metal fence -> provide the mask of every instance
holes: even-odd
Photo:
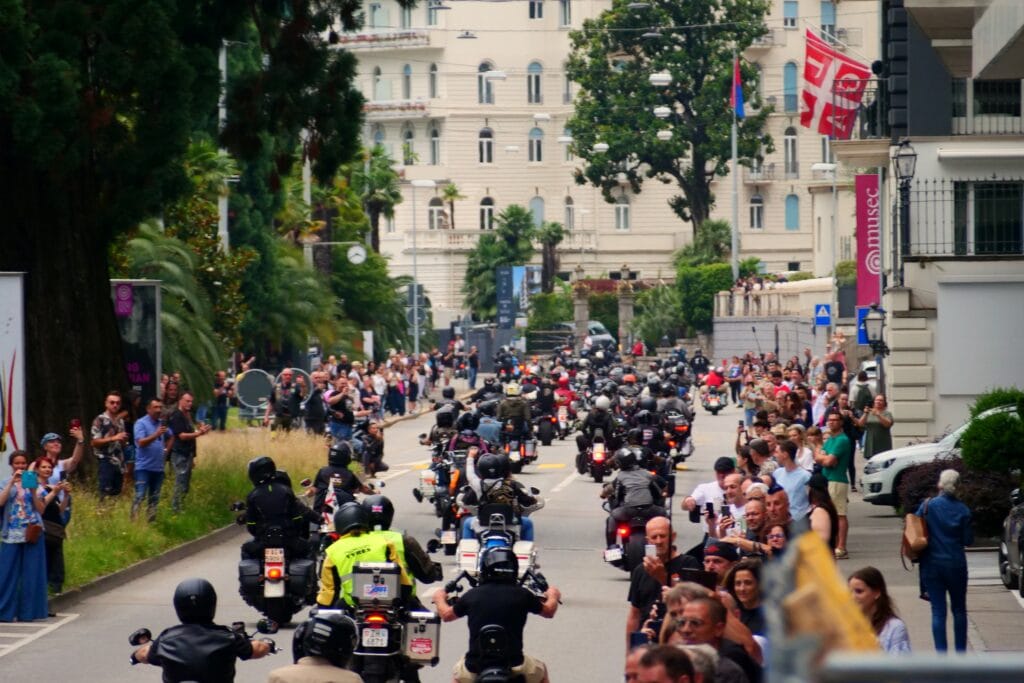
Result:
[[[1024,256],[1024,179],[980,179],[914,179],[909,191],[910,214],[907,231],[903,232],[903,257],[956,256]]]
[[[1022,89],[1020,80],[981,80],[953,79],[952,84],[952,134],[957,135],[981,134],[986,135],[1018,135],[1024,133],[1024,118],[1022,118]]]
[[[856,80],[844,80],[833,87],[832,100],[833,111],[839,111],[844,108],[848,98],[843,93],[863,89],[860,101],[853,113],[854,119],[849,138],[850,140],[885,139],[891,137],[888,122],[888,106],[889,100],[884,82],[878,79]]]

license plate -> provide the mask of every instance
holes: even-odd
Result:
[[[515,451],[510,454],[509,458],[511,462],[518,462],[521,460],[521,456],[518,451]]]
[[[558,411],[558,417],[561,422],[565,422],[567,418],[568,413],[567,412],[567,408],[561,406]]]
[[[266,563],[284,563],[285,559],[285,553],[283,548],[265,548],[264,559]]]
[[[609,548],[604,551],[604,561],[608,562],[612,562],[617,561],[622,559],[623,553],[621,548]]]
[[[441,539],[442,544],[447,545],[451,545],[457,543],[457,535],[455,530],[450,530],[442,532]]]
[[[362,646],[366,647],[379,648],[388,646],[388,629],[382,629],[364,628],[362,632]]]

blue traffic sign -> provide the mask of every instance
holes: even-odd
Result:
[[[859,307],[856,309],[857,317],[857,321],[856,325],[857,331],[857,344],[866,346],[869,345],[869,341],[866,330],[863,323],[865,317],[870,310],[870,307]]]
[[[831,326],[831,304],[815,304],[814,323],[817,326]]]

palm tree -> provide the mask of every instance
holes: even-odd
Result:
[[[192,140],[187,150],[184,160],[184,169],[198,195],[208,201],[216,202],[217,198],[227,192],[227,180],[240,174],[237,161],[223,151],[217,148],[213,142],[205,138]]]
[[[454,205],[455,201],[467,199],[466,197],[460,194],[459,188],[453,183],[449,182],[442,188],[442,197],[444,201],[448,203],[450,218],[450,226],[453,231],[456,227]]]
[[[351,184],[357,194],[363,198],[363,204],[370,221],[370,243],[373,250],[380,253],[380,236],[379,225],[381,214],[389,219],[394,217],[394,207],[403,201],[399,177],[393,168],[393,161],[382,146],[376,145],[370,153],[368,165],[360,164],[350,166]]]
[[[543,293],[552,293],[555,279],[559,265],[559,259],[557,251],[557,247],[564,238],[565,231],[561,223],[554,222],[545,222],[536,233],[536,239],[541,244],[542,250],[541,288]]]

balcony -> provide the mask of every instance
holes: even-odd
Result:
[[[370,121],[404,120],[418,118],[426,118],[431,115],[429,101],[421,99],[413,100],[377,100],[366,103],[363,108],[366,118]]]
[[[774,180],[776,166],[774,162],[763,164],[757,168],[744,168],[743,182],[746,184],[758,184]]]
[[[431,47],[431,42],[430,32],[424,29],[409,29],[395,30],[384,29],[340,34],[338,46],[351,51],[386,50]]]
[[[952,135],[1024,135],[1024,119],[1021,115],[1022,111],[1022,89],[1020,80],[985,80],[955,79],[952,86]]]
[[[558,250],[563,251],[573,251],[577,252],[586,251],[595,251],[597,247],[597,236],[595,230],[582,230],[577,229],[566,231],[563,241],[558,245]],[[541,247],[536,245],[538,249]]]
[[[421,229],[416,232],[416,249],[421,252],[468,252],[475,248],[479,239],[485,232],[478,229],[452,229],[425,230]],[[559,251],[568,252],[586,252],[596,250],[597,242],[596,230],[572,230],[566,232],[563,240],[558,247]],[[412,232],[406,231],[404,237],[404,249],[410,251],[413,245]],[[539,243],[534,243],[535,248],[539,251],[541,247]]]
[[[782,46],[786,45],[786,31],[773,29],[763,35],[753,40],[748,50],[753,51],[766,50],[778,46]]]

